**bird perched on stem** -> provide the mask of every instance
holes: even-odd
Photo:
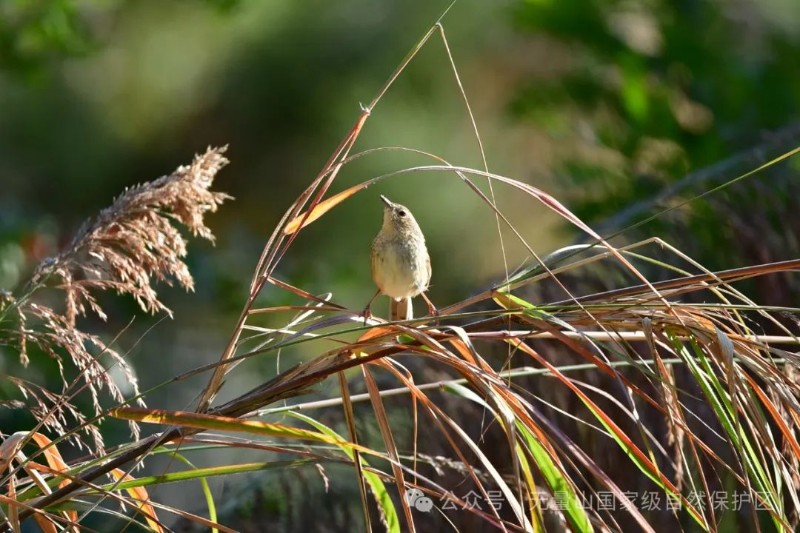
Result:
[[[427,304],[431,315],[437,314],[436,309],[425,294],[431,280],[431,264],[423,233],[410,211],[405,206],[394,203],[381,194],[380,198],[384,202],[383,225],[371,245],[371,270],[373,279],[378,289],[364,310],[364,315],[369,316],[372,302],[381,293],[390,297],[390,320],[409,320],[413,318],[413,310],[411,299],[421,293]]]

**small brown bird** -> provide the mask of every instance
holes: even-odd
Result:
[[[380,196],[384,204],[383,224],[371,247],[371,268],[372,276],[378,290],[364,310],[365,317],[369,315],[372,302],[381,293],[390,297],[390,320],[410,320],[413,316],[412,298],[421,294],[428,305],[430,314],[435,315],[437,311],[425,294],[431,280],[431,265],[423,233],[410,211],[404,206],[392,202],[384,196]]]

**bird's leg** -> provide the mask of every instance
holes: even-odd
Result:
[[[431,301],[427,296],[425,292],[420,292],[421,295],[425,301],[428,307],[429,314],[434,317],[439,316],[439,312]]]
[[[368,319],[372,318],[373,316],[371,312],[371,306],[375,299],[381,292],[379,288],[372,297],[362,312],[361,316],[364,320],[365,326]]]

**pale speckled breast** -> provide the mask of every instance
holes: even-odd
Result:
[[[396,299],[415,296],[427,289],[430,279],[429,256],[424,242],[417,239],[386,239],[378,237],[372,242],[371,266],[373,279],[382,293]]]

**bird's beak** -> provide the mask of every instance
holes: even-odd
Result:
[[[380,197],[381,199],[388,208],[392,208],[394,204],[386,197],[382,195],[380,195]]]

